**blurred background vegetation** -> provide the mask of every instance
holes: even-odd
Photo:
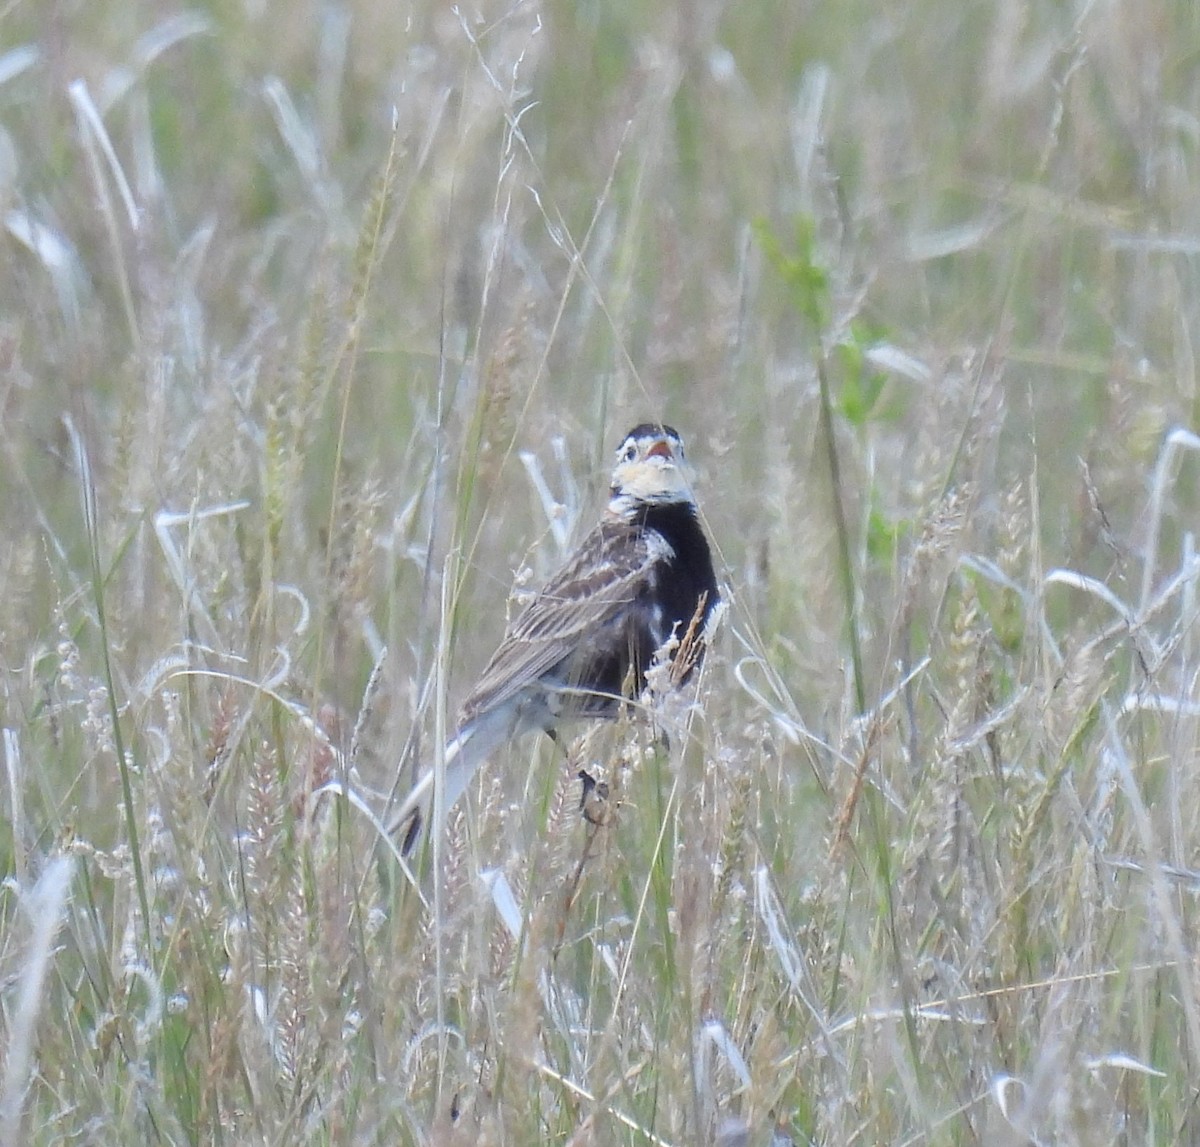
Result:
[[[0,713],[7,766],[3,905],[3,1142],[988,1143],[1193,1142],[1197,1125],[1195,646],[1196,348],[1200,327],[1200,9],[1176,2],[635,3],[214,0],[200,5],[16,0],[0,8]],[[559,753],[519,747],[495,768],[450,840],[448,869],[409,885],[356,809],[312,793],[328,780],[386,793],[401,761],[427,760],[436,694],[452,708],[502,632],[513,581],[536,585],[600,508],[613,446],[643,418],[664,418],[685,433],[731,606],[688,736],[654,751],[624,728],[600,752],[601,764],[649,754],[598,862]]]

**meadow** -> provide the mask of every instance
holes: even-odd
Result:
[[[1074,1145],[1200,1143],[1200,769],[1200,566],[1194,532],[1200,457],[1200,9],[1181,0],[1116,3],[542,0],[507,2],[12,0],[0,9],[0,1037],[0,1144],[55,1144]],[[491,762],[438,839],[406,869],[377,817],[429,762],[507,621],[601,512],[613,450],[630,425],[663,418],[684,434],[728,607],[696,686],[635,704],[619,722],[516,743]],[[608,796],[581,815],[581,769],[605,782]]]

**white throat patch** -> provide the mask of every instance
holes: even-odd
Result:
[[[673,435],[662,433],[627,438],[618,450],[612,477],[612,500],[609,508],[618,514],[630,511],[638,505],[684,503],[692,503],[690,470],[685,459],[682,443]]]

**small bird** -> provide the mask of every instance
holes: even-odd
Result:
[[[660,423],[643,423],[628,432],[617,451],[608,505],[599,522],[565,563],[513,622],[461,708],[455,733],[445,746],[445,782],[442,807],[447,811],[459,800],[476,771],[500,746],[529,731],[543,731],[553,736],[560,722],[572,718],[608,719],[617,715],[630,682],[634,698],[642,693],[655,654],[673,637],[682,641],[675,651],[671,679],[682,685],[702,656],[705,625],[720,599],[711,554],[692,496],[682,440],[674,428]],[[435,774],[429,770],[387,820],[389,832],[402,833],[401,852],[410,853],[430,815]]]

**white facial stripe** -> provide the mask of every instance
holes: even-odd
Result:
[[[675,436],[668,434],[656,434],[651,436],[627,437],[616,452],[617,465],[651,457],[662,457],[665,461],[682,462],[684,457],[682,442]],[[668,452],[670,457],[666,458]]]
[[[619,513],[638,504],[659,504],[692,501],[690,490],[690,473],[685,461],[682,444],[676,437],[665,433],[627,438],[618,450],[612,481],[614,496],[611,508]]]

